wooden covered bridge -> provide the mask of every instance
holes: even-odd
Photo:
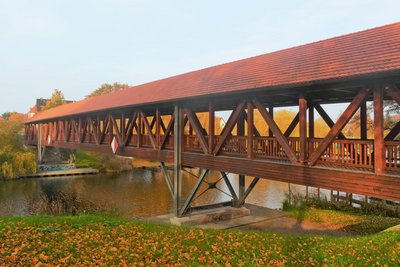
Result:
[[[227,205],[241,205],[260,178],[354,193],[392,200],[400,200],[400,141],[396,139],[400,131],[400,121],[391,129],[384,129],[384,100],[393,100],[400,104],[400,23],[388,25],[237,61],[179,75],[133,87],[113,93],[86,99],[42,112],[26,123],[26,144],[38,147],[39,157],[44,146],[52,146],[75,149],[80,149],[142,158],[160,162],[166,181],[175,201],[177,215],[181,216],[194,209],[192,201],[208,170],[220,171],[233,199]],[[202,168],[197,183],[187,199],[180,199],[181,167],[193,167]],[[287,129],[281,129],[274,120],[274,109],[284,107],[298,107],[298,113]],[[342,130],[358,110],[360,130],[357,139],[346,137]],[[345,109],[336,121],[328,115],[323,104],[346,103]],[[318,113],[330,128],[325,137],[315,137],[314,124]],[[216,115],[220,111],[232,111],[221,132],[216,130]],[[367,105],[373,107],[373,136],[367,136]],[[269,134],[261,134],[254,121],[256,111],[268,128]],[[236,191],[226,177],[226,172],[239,174],[239,187]],[[170,177],[164,163],[174,163],[174,175]]]

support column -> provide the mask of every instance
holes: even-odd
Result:
[[[160,147],[160,127],[161,117],[159,109],[157,107],[156,112],[156,139],[157,137],[156,144],[156,148],[159,149]]]
[[[269,106],[268,109],[268,111],[272,119],[274,118],[274,110],[273,106]],[[273,132],[268,125],[269,131],[269,137],[273,137]]]
[[[363,102],[360,107],[360,139],[363,140],[367,140],[367,108],[366,101],[363,101]]]
[[[309,108],[308,111],[309,111],[308,115],[309,131],[309,138],[315,138],[315,129],[314,112],[314,108],[312,104],[309,104]]]
[[[37,142],[38,158],[38,163],[42,163],[43,159],[42,148],[42,124],[39,123],[37,126],[38,127],[37,132]]]
[[[208,140],[209,148],[209,154],[213,154],[212,153],[214,149],[215,128],[215,112],[213,107],[211,103],[209,105],[209,133],[208,131],[209,136]]]
[[[306,162],[307,158],[307,116],[307,101],[303,93],[302,92],[299,96],[299,129],[300,157],[300,162],[304,164]]]
[[[239,175],[239,199],[245,199],[245,176],[243,175]],[[238,203],[242,205],[244,204],[244,200],[243,203]]]
[[[252,101],[248,100],[247,105],[247,156],[249,159],[253,159],[254,155],[253,154],[253,138],[254,132],[253,134],[254,120],[254,113]]]
[[[177,105],[175,105],[174,110],[174,192],[175,200],[174,207],[175,215],[179,217],[181,190],[181,163],[182,141],[182,115],[181,108]]]
[[[374,104],[373,102],[374,108],[374,126],[375,124],[374,131],[374,164],[375,174],[382,174],[385,172],[386,162],[385,156],[384,137],[384,124],[383,101],[383,91],[381,86],[379,86],[374,89],[373,98]]]

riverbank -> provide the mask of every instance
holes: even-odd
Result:
[[[279,265],[334,266],[353,265],[372,266],[381,265],[394,266],[400,264],[399,246],[400,242],[400,232],[379,233],[367,236],[345,237],[314,236],[310,235],[300,236],[290,236],[285,234],[258,232],[224,231],[209,230],[162,225],[129,220],[121,218],[97,215],[84,215],[82,216],[56,216],[6,217],[0,218],[0,265],[35,265],[39,263],[58,265],[86,266],[91,264],[102,265],[129,265],[141,263],[145,265],[252,265]]]

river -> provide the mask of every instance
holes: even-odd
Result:
[[[160,171],[153,171],[146,169],[137,169],[133,171],[116,174],[102,174],[90,176],[38,178],[0,181],[0,215],[23,215],[30,214],[32,203],[36,202],[44,195],[48,196],[60,192],[76,195],[79,199],[83,199],[100,206],[114,209],[121,215],[134,218],[141,218],[165,214],[172,211],[173,205],[172,200],[162,174]],[[288,191],[289,184],[270,180],[261,179],[249,196],[246,202],[274,209],[280,209]],[[208,191],[195,201],[196,205],[221,201],[226,201],[231,198],[223,192],[214,189]],[[182,195],[187,196],[193,187],[196,177],[184,171],[182,182]],[[209,182],[218,180],[221,176],[217,171],[207,174],[206,180]],[[236,190],[238,185],[238,175],[227,175]],[[304,187],[291,185],[291,191],[304,193]],[[218,184],[221,190],[228,192],[222,179]],[[250,184],[251,178],[247,177],[245,183]],[[206,188],[205,184],[199,191],[199,194]]]

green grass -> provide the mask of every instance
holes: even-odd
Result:
[[[100,265],[104,266],[117,265],[140,265],[187,265],[218,266],[235,265],[250,266],[254,265],[317,266],[396,266],[400,265],[400,233],[396,232],[381,233],[367,236],[347,237],[307,236],[294,236],[270,233],[208,230],[154,224],[129,220],[121,218],[97,215],[86,215],[82,216],[44,216],[0,218],[0,265],[34,265],[41,263],[56,265],[72,265],[77,266]]]
[[[81,150],[77,150],[76,153],[76,167],[79,168],[90,168],[99,169],[99,170],[103,168],[103,164],[101,160],[101,154],[92,152],[86,152]]]
[[[377,233],[393,226],[400,224],[400,218],[395,218],[376,215],[364,214],[353,212],[348,212],[332,210],[318,209],[310,207],[309,208],[303,207],[298,207],[290,206],[285,209],[295,218],[310,220],[332,228],[341,229],[349,233],[356,234],[370,234]]]

